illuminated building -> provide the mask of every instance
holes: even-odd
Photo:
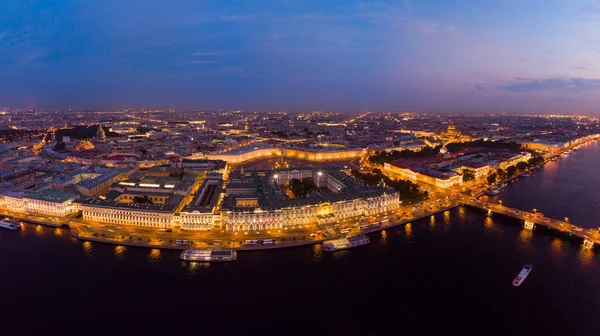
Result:
[[[220,219],[217,213],[219,200],[223,195],[223,186],[222,175],[213,173],[206,178],[189,205],[183,207],[179,215],[179,221],[181,229],[188,230],[212,230],[215,225]]]
[[[484,178],[491,170],[499,168],[504,169],[519,162],[526,162],[531,158],[531,154],[527,152],[519,153],[512,153],[499,150],[495,150],[475,148],[459,154],[452,154],[448,153],[432,157],[428,157],[411,159],[403,159],[393,162],[384,164],[384,169],[390,172],[397,174],[404,179],[414,180],[423,182],[444,188],[459,185],[463,183],[463,176],[461,175],[465,169],[472,170],[476,178]]]
[[[327,224],[355,217],[370,216],[397,209],[401,202],[398,194],[391,189],[365,185],[342,172],[333,170],[323,171],[305,169],[303,170],[278,170],[266,172],[239,172],[230,176],[230,181],[235,181],[235,189],[232,194],[227,185],[227,195],[221,204],[221,223],[226,230],[235,231],[271,230]],[[292,179],[300,179],[310,177],[320,189],[307,197],[300,199],[289,199],[281,188]],[[240,192],[244,183],[248,191]]]
[[[96,222],[159,228],[171,228],[174,224],[174,216],[192,189],[195,182],[195,177],[191,176],[181,177],[146,177],[140,180],[122,181],[111,185],[110,192],[101,197],[94,197],[86,201],[81,202],[80,206],[84,220]]]
[[[366,154],[366,149],[359,148],[353,149],[324,150],[320,151],[313,151],[301,149],[289,148],[259,148],[253,149],[234,151],[228,153],[216,154],[207,154],[209,155],[199,154],[193,155],[193,157],[227,161],[229,163],[238,164],[247,161],[262,158],[271,158],[283,155],[289,158],[306,160],[311,161],[321,161],[360,158]]]
[[[23,193],[6,193],[0,197],[0,204],[11,211],[31,214],[48,216],[63,217],[77,212],[78,209],[74,201],[77,197],[77,194],[69,192],[58,191],[50,189],[45,189]]]

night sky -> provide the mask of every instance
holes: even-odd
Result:
[[[365,1],[325,0],[164,0],[1,0],[0,5],[0,107],[114,108],[123,107],[258,109],[360,111],[368,110],[433,112],[600,113],[600,0],[491,0]]]

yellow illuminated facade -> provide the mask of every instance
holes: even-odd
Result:
[[[401,203],[399,194],[393,193],[370,198],[360,198],[344,201],[269,210],[256,209],[251,211],[221,211],[221,220],[226,230],[233,231],[251,231],[280,229],[327,224],[350,218],[362,216],[372,216],[398,209]]]
[[[102,207],[95,205],[82,204],[81,207],[83,219],[87,221],[125,225],[130,225],[155,228],[173,228],[174,216],[172,212],[163,212],[138,209],[114,207]]]
[[[359,158],[366,154],[366,149],[356,149],[325,151],[309,151],[294,149],[267,148],[265,149],[258,149],[238,154],[223,154],[195,155],[191,157],[195,159],[202,158],[213,160],[223,160],[229,163],[238,164],[247,161],[263,158],[268,158],[277,157],[283,155],[287,158],[307,160],[310,161],[320,161],[335,160]]]

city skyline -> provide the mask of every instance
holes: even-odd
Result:
[[[600,2],[587,0],[519,3],[514,1],[453,2],[449,4],[442,1],[304,2],[286,0],[249,3],[237,1],[198,3],[194,1],[129,3],[104,2],[91,4],[74,4],[68,1],[47,1],[31,3],[9,1],[0,5],[0,66],[4,79],[0,85],[0,105],[12,107],[98,108],[133,107],[228,109],[327,110],[339,111],[386,110],[443,113],[558,113],[597,114],[600,94],[600,39],[593,34],[600,29]]]

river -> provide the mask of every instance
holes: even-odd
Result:
[[[519,221],[461,207],[423,220],[370,235],[371,244],[342,252],[326,253],[319,245],[269,251],[240,252],[236,262],[228,264],[187,264],[180,261],[178,252],[77,242],[64,230],[28,225],[20,232],[0,230],[0,263],[3,304],[0,328],[2,335],[57,334],[128,334],[239,335],[260,334],[297,335],[317,334],[369,335],[449,333],[507,335],[600,335],[600,286],[599,250],[581,250],[580,241],[561,238],[543,230],[525,231]],[[570,218],[572,222],[585,227],[598,227],[600,177],[596,173],[600,158],[600,145],[591,143],[557,163],[549,163],[533,176],[513,183],[497,196],[506,205],[526,210],[535,208],[549,216]],[[512,287],[512,281],[525,263],[534,264],[533,271],[521,287]]]

